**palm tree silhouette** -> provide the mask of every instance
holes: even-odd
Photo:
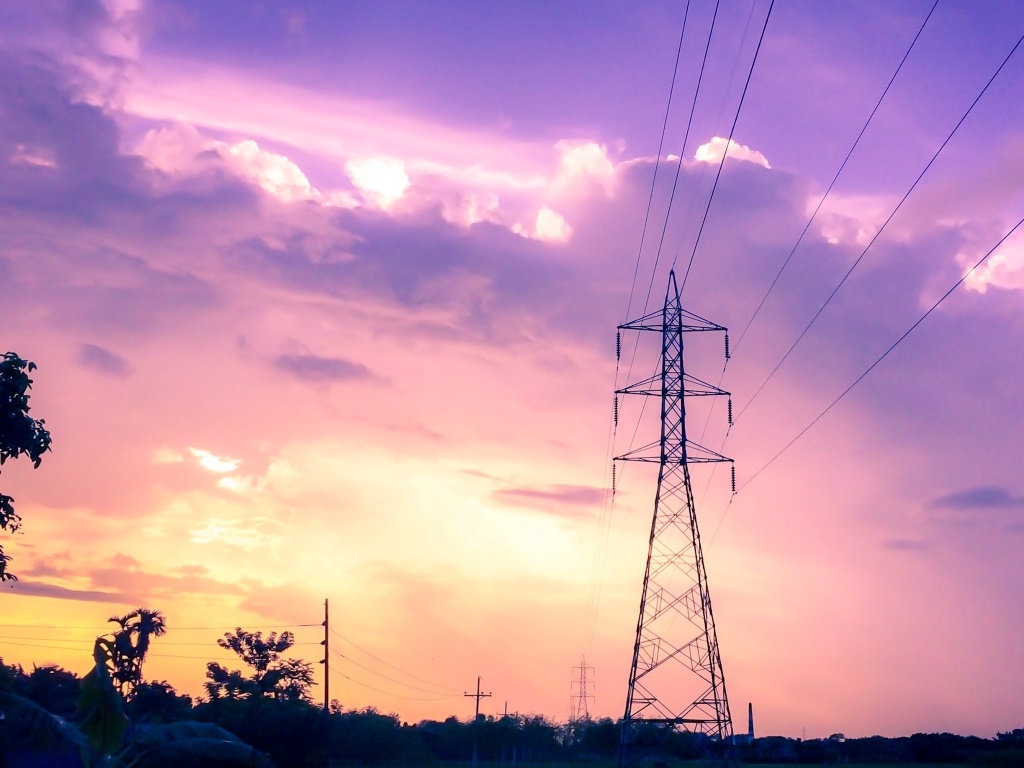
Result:
[[[113,649],[110,674],[122,695],[129,699],[142,679],[142,665],[150,646],[151,638],[164,636],[167,630],[166,620],[162,612],[142,607],[122,616],[112,616],[107,621],[118,624],[120,628],[112,633]]]
[[[137,621],[132,630],[137,637],[135,645],[136,653],[135,659],[140,670],[149,648],[151,637],[161,637],[167,633],[166,617],[158,610],[150,610],[146,608],[140,608],[133,612],[137,616]]]

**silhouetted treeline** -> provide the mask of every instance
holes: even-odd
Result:
[[[780,737],[764,737],[739,746],[739,757],[744,763],[759,764],[912,763],[941,764],[972,764],[998,766],[1024,766],[1024,729],[1016,729],[1007,733],[999,733],[995,739],[984,739],[973,736],[961,736],[949,733],[915,734],[910,736],[889,738],[878,736],[846,739],[838,734],[826,739],[803,740]]]
[[[372,709],[347,710],[335,705],[329,713],[307,701],[254,696],[247,698],[215,698],[194,702],[165,682],[142,682],[124,708],[135,730],[189,719],[216,724],[269,756],[279,768],[313,768],[350,763],[399,763],[407,765],[470,760],[475,747],[480,761],[504,764],[612,760],[616,757],[620,738],[619,724],[609,718],[562,725],[540,716],[484,717],[474,721],[454,718],[410,724]],[[897,738],[871,737],[845,740],[839,733],[827,739],[802,740],[768,736],[731,746],[730,757],[749,764],[916,763],[966,763],[997,766],[1024,766],[1024,728],[989,739],[949,734],[918,734]],[[29,671],[0,662],[0,690],[17,694],[72,722],[81,679],[57,666],[36,667]],[[642,725],[635,729],[631,753],[642,762],[723,757],[726,746],[701,735]]]

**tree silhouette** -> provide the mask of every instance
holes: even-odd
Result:
[[[126,699],[131,697],[142,680],[142,666],[150,646],[151,638],[164,636],[167,630],[166,620],[161,611],[139,608],[122,616],[111,616],[108,621],[119,625],[120,629],[111,634],[109,673],[119,691]]]
[[[166,723],[189,719],[192,714],[192,703],[189,696],[177,693],[173,686],[166,681],[151,681],[138,684],[130,701],[126,703],[125,712],[133,723]]]
[[[254,670],[252,677],[247,677],[237,670],[229,670],[214,661],[207,664],[207,681],[205,688],[210,699],[226,698],[233,699],[243,699],[255,697],[269,697],[279,700],[302,700],[308,698],[310,687],[313,683],[313,672],[311,663],[294,659],[282,659],[280,655],[294,645],[294,636],[291,632],[271,633],[264,639],[261,631],[249,632],[237,627],[234,634],[227,633],[217,641],[218,645],[237,654],[243,662]]]
[[[29,416],[28,392],[34,381],[27,375],[37,367],[34,363],[24,360],[12,352],[6,352],[0,360],[0,466],[10,458],[15,459],[25,453],[31,458],[35,467],[40,465],[43,453],[50,450],[51,436],[44,426],[44,419],[37,420]],[[0,493],[0,529],[12,533],[20,529],[21,519],[14,510],[12,497]],[[17,581],[16,577],[7,571],[7,564],[10,559],[0,545],[0,583],[6,580]]]

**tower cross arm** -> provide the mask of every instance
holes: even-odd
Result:
[[[691,375],[684,373],[682,390],[680,394],[686,396],[731,396],[731,393]],[[622,394],[656,396],[662,396],[663,392],[662,378],[660,373],[634,383],[615,391],[615,394]]]
[[[684,464],[698,464],[722,462],[733,462],[732,458],[724,456],[692,441],[687,440],[685,458],[677,463]],[[662,462],[662,448],[660,440],[645,445],[623,454],[614,457],[613,461],[633,461],[657,463]]]
[[[660,332],[678,330],[685,332],[713,331],[722,332],[727,332],[727,328],[679,307],[672,313],[673,319],[670,323],[665,323],[665,313],[663,309],[659,309],[636,319],[617,326],[618,330],[655,331]]]

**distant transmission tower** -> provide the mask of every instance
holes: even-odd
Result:
[[[594,668],[587,665],[584,657],[579,666],[573,667],[573,671],[578,673],[578,677],[573,681],[571,698],[569,719],[570,723],[576,723],[590,720],[589,709],[589,701],[595,697],[589,692],[593,681],[592,677],[588,680],[588,672],[593,672]]]
[[[664,307],[618,328],[622,330],[651,331],[661,334],[660,369],[654,376],[616,391],[616,395],[636,394],[659,398],[661,406],[661,439],[620,456],[616,460],[659,463],[659,475],[625,708],[619,763],[623,761],[637,721],[665,724],[726,740],[733,732],[691,484],[690,464],[732,461],[686,439],[686,404],[688,398],[730,394],[686,373],[683,366],[684,334],[694,332],[726,332],[725,328],[682,309],[675,274],[671,272]]]

